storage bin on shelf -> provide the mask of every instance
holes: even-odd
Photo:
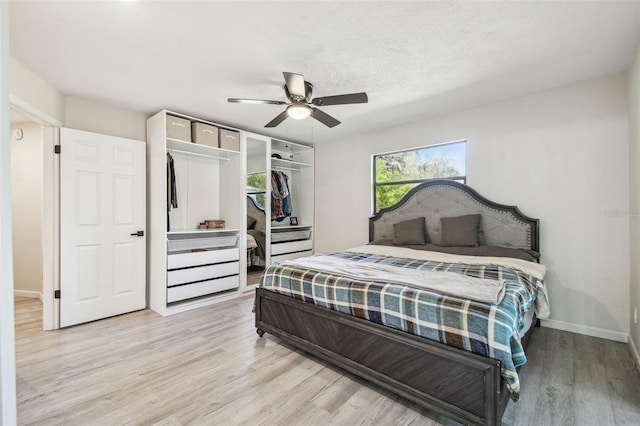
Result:
[[[191,142],[191,124],[190,120],[166,114],[166,136],[167,138],[179,140],[187,142]]]
[[[191,127],[192,139],[194,143],[205,145],[218,148],[219,144],[218,128],[214,126],[202,123],[196,122],[192,122]]]
[[[219,129],[219,140],[220,148],[236,151],[240,151],[240,145],[239,132],[225,129]]]

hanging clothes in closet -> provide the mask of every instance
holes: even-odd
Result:
[[[291,198],[288,181],[288,177],[285,173],[278,171],[272,171],[271,174],[272,189],[271,198],[271,220],[279,222],[283,221],[286,217],[291,216],[292,211],[291,208]]]
[[[167,231],[170,231],[170,222],[169,213],[172,208],[178,208],[177,194],[176,179],[175,173],[174,162],[173,158],[170,153],[167,152],[167,190],[168,188],[167,197]]]

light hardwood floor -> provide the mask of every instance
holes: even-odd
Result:
[[[16,299],[16,346],[19,425],[111,425],[128,424],[182,425],[187,424],[216,425],[432,425],[457,423],[401,399],[329,366],[324,362],[282,344],[272,336],[258,337],[253,326],[252,297],[244,298],[164,318],[149,310],[141,311],[57,331],[41,332],[41,305],[37,299]],[[550,329],[535,329],[528,351],[529,363],[521,369],[522,397],[518,403],[510,403],[503,418],[504,425],[605,425],[640,424],[640,375],[634,365],[627,345]]]

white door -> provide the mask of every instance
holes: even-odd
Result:
[[[60,135],[60,227],[61,261],[60,275],[60,326],[64,327],[142,309],[146,302],[146,225],[146,183],[145,142],[62,128]]]

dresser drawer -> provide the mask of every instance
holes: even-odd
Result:
[[[198,267],[168,271],[167,274],[167,286],[170,287],[176,285],[226,276],[230,275],[239,274],[239,262],[232,262],[227,263]]]
[[[294,241],[292,242],[271,244],[271,252],[272,256],[276,255],[301,251],[311,250],[314,242],[310,239],[308,240]]]
[[[272,264],[276,262],[282,262],[286,260],[296,259],[302,257],[311,256],[314,252],[310,250],[308,251],[298,252],[279,255],[273,256],[271,256],[271,262]]]
[[[224,291],[234,289],[239,287],[239,275],[227,277],[174,287],[167,288],[167,303],[169,303]]]
[[[230,261],[239,260],[239,249],[235,248],[229,249],[213,250],[174,254],[167,255],[167,269],[174,269],[200,265],[205,265],[215,263],[229,262]]]

